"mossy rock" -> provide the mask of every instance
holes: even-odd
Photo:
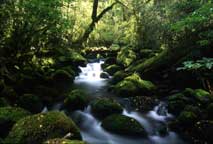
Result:
[[[139,75],[135,73],[130,76],[126,77],[123,81],[120,82],[115,85],[114,90],[119,96],[126,97],[132,96],[140,94],[145,95],[150,95],[154,93],[156,89],[156,87],[152,82],[141,79]]]
[[[72,111],[80,109],[82,110],[87,106],[89,102],[89,98],[86,93],[81,90],[77,89],[75,90],[74,90],[69,94],[68,95],[65,99],[64,102],[64,107],[68,110]]]
[[[41,143],[50,139],[63,137],[69,133],[70,133],[70,135],[69,139],[81,140],[81,136],[79,130],[73,121],[63,113],[54,111],[42,114],[38,114],[26,117],[18,121],[13,127],[5,141],[6,144],[9,144],[14,142],[22,144],[36,144]]]
[[[100,78],[107,79],[109,79],[109,75],[105,72],[103,72],[100,74]]]
[[[179,115],[181,111],[185,108],[186,105],[192,104],[196,103],[193,100],[187,97],[182,93],[178,93],[174,94],[168,97],[168,111],[176,115]]]
[[[70,81],[74,79],[74,78],[70,73],[65,70],[61,69],[62,70],[55,70],[57,71],[53,73],[51,77],[52,77],[52,78],[55,82],[66,81],[70,80]]]
[[[200,117],[202,113],[200,108],[198,106],[188,105],[186,107],[185,105],[184,111],[192,112],[199,117]]]
[[[19,120],[25,117],[30,115],[30,112],[27,111],[21,108],[15,107],[1,107],[0,110],[0,137],[4,137],[7,136],[13,125]]]
[[[100,118],[101,119],[102,119],[110,115],[114,114],[118,114],[122,113],[123,109],[121,105],[119,103],[112,99],[103,98],[101,99],[97,99],[94,101],[93,101],[91,105],[92,111],[96,117]]]
[[[213,99],[209,92],[206,91],[202,89],[196,89],[194,90],[190,88],[186,88],[184,92],[183,92],[185,96],[186,94],[186,96],[194,99],[198,102],[196,103],[201,103],[203,105],[209,104],[209,103],[213,102]]]
[[[131,105],[136,111],[147,112],[153,109],[156,104],[157,104],[157,100],[155,98],[148,96],[136,96],[128,98],[131,104]]]
[[[133,136],[146,136],[147,134],[145,130],[140,124],[140,123],[135,120],[135,119],[122,115],[116,114],[114,115],[108,116],[108,117],[104,119],[101,125],[104,129],[113,133],[124,135]]]
[[[118,52],[117,59],[117,63],[123,65],[124,67],[128,67],[135,59],[136,61],[136,53],[132,50],[129,48],[122,48],[120,52]]]
[[[74,64],[72,65],[79,66],[86,66],[87,62],[87,60],[79,53],[73,50],[69,50],[67,51],[62,53],[62,54],[63,55],[58,57],[58,61],[60,64],[60,65],[64,66],[68,66]]]
[[[73,140],[65,139],[55,138],[57,139],[51,139],[43,143],[44,144],[86,144],[86,142],[77,140]]]
[[[193,92],[195,92],[195,96],[194,94],[195,98],[196,99],[202,103],[204,104],[208,104],[208,103],[212,102],[213,98],[211,97],[210,93],[202,89],[197,89]]]
[[[198,117],[194,112],[190,111],[182,111],[178,117],[177,116],[178,123],[179,123],[183,126],[185,126],[189,127],[193,125],[194,123],[195,125],[195,123],[198,119]]]
[[[103,70],[105,71],[110,75],[112,75],[118,71],[120,71],[122,68],[119,66],[115,64],[108,66]]]
[[[121,81],[126,77],[129,75],[127,74],[123,71],[117,71],[113,76],[111,80],[110,81],[111,84],[115,84]]]
[[[44,106],[41,99],[40,98],[40,97],[33,94],[25,94],[21,96],[20,96],[17,104],[21,107],[28,110],[33,113],[37,113],[41,112],[44,107]]]

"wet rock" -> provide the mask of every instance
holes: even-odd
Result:
[[[107,116],[114,114],[118,114],[122,113],[123,109],[121,105],[114,100],[112,99],[103,98],[101,99],[97,99],[94,101],[93,101],[91,105],[92,111],[96,117],[100,118],[101,119],[105,118]]]
[[[87,143],[82,141],[76,140],[63,139],[55,138],[57,139],[52,139],[48,140],[42,144],[85,144]]]
[[[182,111],[178,117],[177,116],[178,124],[179,122],[182,126],[187,127],[193,126],[194,123],[195,125],[195,123],[198,119],[198,117],[194,112],[190,111],[183,111],[183,113]]]
[[[21,107],[28,110],[32,113],[37,113],[41,112],[44,106],[41,99],[40,98],[40,97],[33,94],[25,94],[21,96],[20,96],[17,104]]]
[[[135,73],[130,76],[126,77],[125,79],[118,83],[114,86],[114,91],[120,96],[124,97],[128,97],[140,94],[143,95],[149,95],[154,93],[156,89],[156,87],[152,82],[141,79],[139,75]]]
[[[129,75],[127,74],[123,71],[117,71],[113,76],[111,80],[110,81],[111,84],[116,84],[121,81],[126,77]]]
[[[64,102],[64,106],[67,110],[72,111],[80,109],[82,110],[88,105],[89,101],[89,99],[86,93],[85,93],[81,90],[77,89],[75,90],[74,90],[69,94],[68,95],[65,99]]]
[[[108,66],[103,70],[105,71],[110,75],[112,75],[118,71],[120,71],[122,68],[119,66],[115,64]]]
[[[7,136],[13,125],[19,120],[31,114],[27,111],[21,108],[13,107],[1,107],[0,110],[0,137],[4,137]]]
[[[102,72],[100,75],[100,78],[107,79],[109,78],[109,76],[106,72]]]
[[[66,134],[70,133],[70,135],[69,139],[73,139],[80,140],[81,138],[80,132],[79,130],[73,121],[63,113],[59,112],[53,112],[55,111],[51,112],[48,112],[48,113],[32,115],[19,120],[13,127],[11,131],[8,136],[5,140],[5,143],[13,143],[13,142],[25,144],[36,144],[41,143],[50,139],[60,137],[64,137]]]
[[[157,102],[153,97],[145,96],[133,96],[135,97],[131,97],[129,98],[131,105],[135,110],[145,112],[152,110],[154,106]]]
[[[135,119],[122,115],[115,114],[115,115],[108,116],[108,117],[104,119],[101,125],[102,127],[108,131],[118,134],[132,136],[143,136],[143,137],[147,135],[146,131],[145,130]]]

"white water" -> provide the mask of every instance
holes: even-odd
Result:
[[[110,133],[104,130],[101,126],[101,122],[95,118],[92,114],[89,106],[83,111],[76,111],[71,117],[76,121],[80,128],[83,139],[85,141],[89,144],[182,144],[184,143],[174,132],[168,131],[168,134],[164,136],[160,136],[157,131],[158,128],[163,125],[166,125],[169,119],[173,118],[171,114],[168,113],[164,104],[165,103],[160,103],[158,106],[154,107],[152,111],[151,111],[146,114],[142,114],[138,112],[134,111],[127,111],[125,108],[123,111],[123,115],[133,118],[139,122],[145,129],[148,134],[148,138],[131,138],[126,136],[122,136]],[[106,96],[106,92],[105,87],[108,81],[100,78],[101,71],[102,73],[101,64],[104,62],[102,61],[94,63],[90,63],[84,68],[80,67],[82,73],[75,79],[75,83],[77,87],[82,87],[86,91],[96,97],[99,96]]]

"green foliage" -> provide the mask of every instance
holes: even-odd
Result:
[[[183,67],[179,67],[177,68],[178,72],[180,70],[195,71],[208,70],[210,70],[208,71],[212,70],[213,66],[213,58],[205,58],[205,57],[199,60],[191,61],[187,61],[183,62]]]
[[[64,113],[58,112],[48,112],[48,113],[29,116],[19,120],[13,127],[11,131],[5,141],[6,144],[13,143],[13,142],[29,144],[41,143],[49,139],[55,138],[58,137],[62,137],[66,135],[67,133],[71,133],[71,135],[70,139],[81,139],[81,136],[79,130],[72,120],[65,115]]]

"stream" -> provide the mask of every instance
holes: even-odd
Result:
[[[101,122],[93,116],[91,112],[91,108],[89,105],[84,111],[78,110],[71,114],[70,115],[74,121],[77,121],[77,125],[79,126],[83,140],[90,144],[186,144],[175,132],[170,131],[167,125],[169,120],[173,119],[173,116],[167,112],[166,105],[164,102],[161,102],[157,105],[150,111],[146,113],[142,113],[135,111],[133,111],[127,107],[130,107],[127,101],[123,109],[123,115],[133,118],[139,122],[145,129],[149,136],[145,138],[135,137],[131,137],[113,134],[105,130],[101,127]],[[89,63],[88,63],[86,67],[80,67],[82,72],[75,79],[74,84],[76,88],[82,89],[89,94],[92,98],[99,97],[117,97],[107,91],[107,85],[108,79],[103,79],[99,77],[102,71],[101,65],[105,61],[94,61]],[[159,134],[158,130],[162,128],[162,127],[166,128],[168,132],[164,135]],[[59,105],[54,109],[58,109]]]

